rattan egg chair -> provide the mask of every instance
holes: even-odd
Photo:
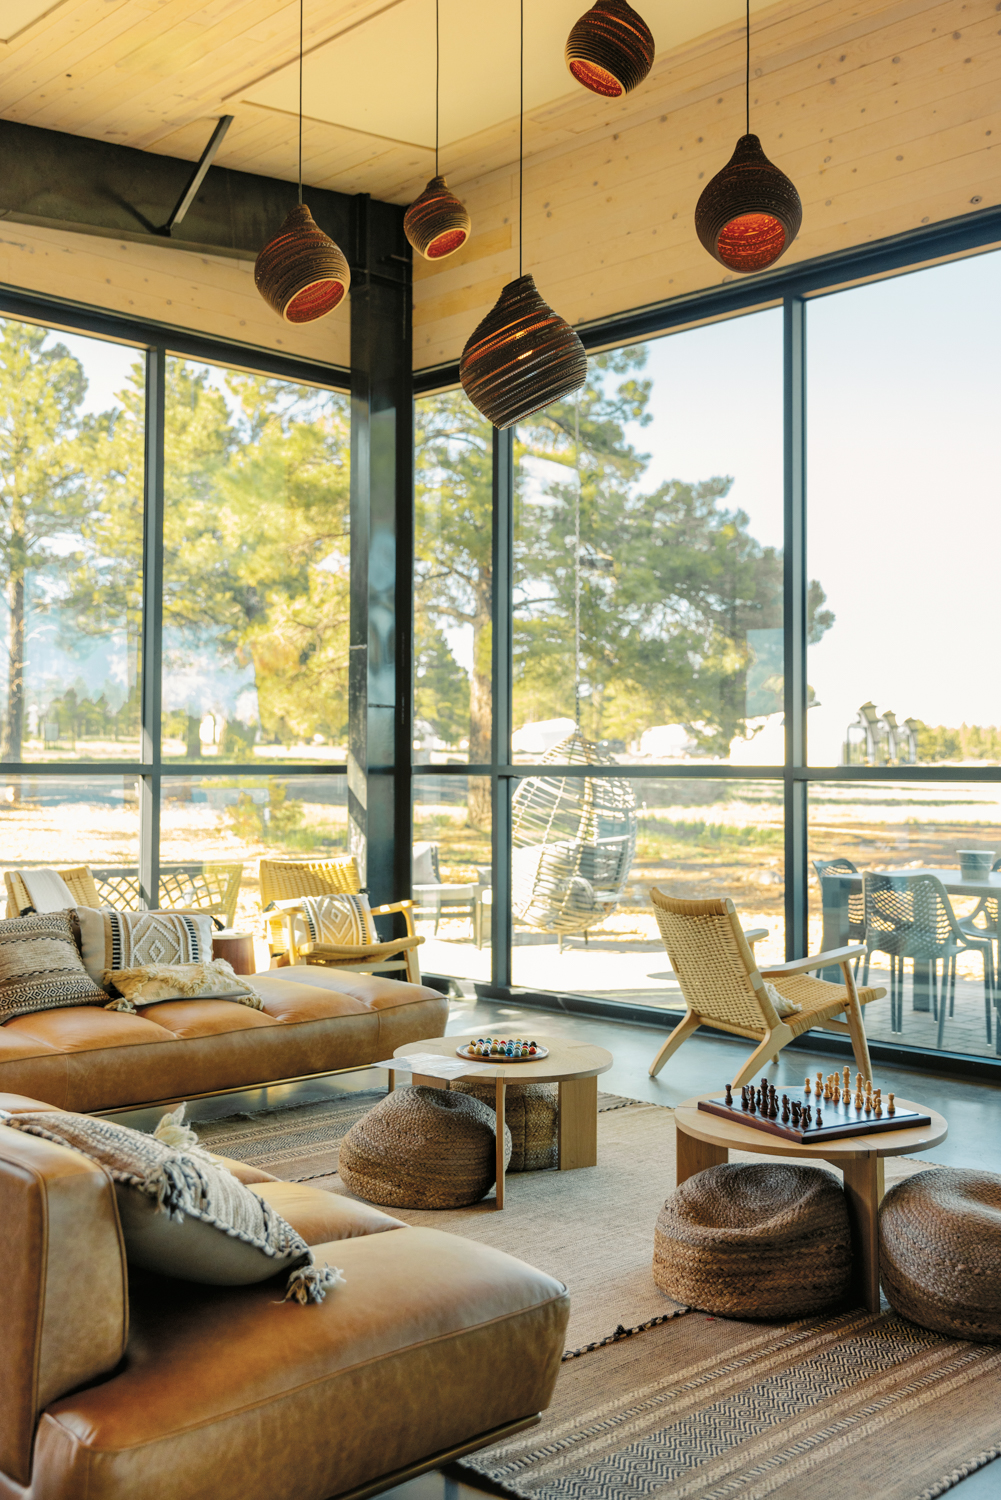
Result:
[[[538,930],[565,935],[586,930],[601,923],[619,903],[631,867],[636,845],[636,799],[630,782],[616,777],[569,776],[557,774],[524,778],[513,795],[512,909],[515,920]],[[543,763],[555,765],[616,765],[614,759],[577,729],[542,756]]]

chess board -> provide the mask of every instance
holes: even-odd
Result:
[[[757,1109],[754,1114],[741,1106],[740,1091],[733,1091],[733,1104],[727,1105],[725,1093],[700,1099],[697,1107],[701,1110],[799,1144],[821,1143],[825,1141],[930,1125],[932,1120],[928,1114],[896,1104],[893,1115],[887,1113],[887,1101],[883,1101],[881,1118],[856,1107],[851,1097],[848,1101],[819,1100],[822,1124],[816,1124],[817,1096],[802,1087],[777,1089],[778,1115],[774,1119]],[[791,1107],[794,1102],[802,1109],[808,1105],[813,1112],[813,1119],[806,1125],[794,1123]],[[783,1099],[789,1100],[790,1119],[783,1121]],[[760,1097],[760,1086],[755,1092]]]

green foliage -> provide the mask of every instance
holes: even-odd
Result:
[[[258,804],[248,791],[242,791],[236,801],[226,807],[226,817],[233,834],[243,842],[276,845],[294,849],[319,850],[332,840],[318,838],[309,830],[303,828],[304,816],[303,802],[288,798],[287,786],[275,778],[268,778],[268,803]]]
[[[918,761],[923,762],[958,762],[970,760],[981,760],[996,764],[1001,762],[1001,727],[961,724],[957,729],[941,725],[931,726],[917,720]]]

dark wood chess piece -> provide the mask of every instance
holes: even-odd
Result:
[[[733,1108],[733,1102],[731,1085],[728,1082],[725,1089],[725,1104],[729,1107]]]
[[[782,1114],[781,1118],[783,1123],[788,1123],[790,1118],[790,1108],[788,1096],[783,1093],[782,1100]]]
[[[748,1109],[748,1090],[746,1085],[742,1087],[741,1094],[741,1109],[745,1111]]]
[[[752,1089],[749,1093],[749,1101],[748,1108],[749,1112],[752,1116],[756,1114],[757,1110],[755,1095],[754,1091]]]

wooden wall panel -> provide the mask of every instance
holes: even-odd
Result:
[[[752,41],[752,127],[769,155],[795,180],[804,202],[804,227],[784,263],[811,258],[1001,203],[1001,14],[994,0],[860,0],[848,10],[839,0],[779,5],[754,26]],[[582,130],[588,102],[575,99],[544,112],[552,143],[540,145],[540,121],[535,117],[525,172],[525,262],[547,300],[572,323],[583,323],[735,279],[704,252],[694,233],[693,210],[704,183],[725,164],[744,125],[742,34],[732,28],[657,61],[652,77],[630,104],[592,106],[593,128]],[[457,359],[467,337],[517,270],[517,172],[508,164],[452,183],[473,216],[473,235],[463,251],[437,268],[421,262],[415,276],[415,365],[419,370]]]
[[[350,365],[349,315],[346,309],[314,325],[296,328],[284,324],[264,303],[254,287],[252,262],[192,253],[183,250],[7,222],[0,225],[0,283],[10,287],[46,294],[287,355],[319,360],[346,368]]]

